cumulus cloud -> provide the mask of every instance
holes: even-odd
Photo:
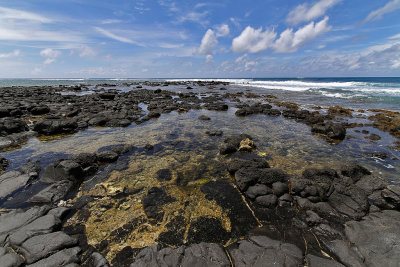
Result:
[[[364,22],[372,21],[381,19],[384,14],[392,12],[400,8],[400,0],[391,0],[384,6],[378,9],[373,11],[365,18]]]
[[[56,61],[56,58],[60,56],[61,54],[61,52],[50,48],[47,48],[40,51],[40,55],[45,58],[45,61],[42,63],[45,65],[50,64]]]
[[[294,25],[313,20],[325,15],[326,11],[330,8],[337,4],[341,0],[321,0],[311,5],[307,3],[306,3],[299,5],[289,13],[286,19],[287,23]]]
[[[212,29],[208,29],[204,36],[203,36],[200,47],[198,50],[199,53],[205,55],[212,54],[214,48],[218,45],[218,41],[215,33]]]
[[[283,32],[281,34],[279,39],[277,39],[274,45],[274,51],[278,53],[283,53],[294,52],[318,36],[330,30],[332,28],[328,24],[329,17],[325,17],[324,19],[317,23],[312,22],[294,32],[293,29],[287,29]]]
[[[206,63],[210,64],[214,62],[214,57],[211,55],[207,55],[206,58]]]
[[[230,31],[229,26],[226,24],[221,24],[223,25],[216,26],[216,36],[219,37],[224,37],[228,35],[229,35]]]
[[[261,52],[273,46],[273,43],[276,37],[276,33],[272,30],[268,30],[263,31],[261,27],[257,29],[252,28],[251,26],[247,26],[243,32],[237,37],[233,39],[232,44],[232,51],[236,53],[244,52],[255,53]]]
[[[330,30],[332,28],[328,24],[329,17],[326,17],[317,23],[311,22],[305,26],[295,31],[291,28],[287,29],[281,33],[278,39],[276,40],[277,34],[274,30],[268,30],[263,31],[262,28],[255,29],[249,26],[237,37],[232,40],[232,51],[236,53],[246,52],[251,53],[258,53],[270,49],[277,53],[289,53],[294,52],[320,35]]]
[[[16,57],[20,55],[20,51],[18,50],[14,50],[13,52],[0,54],[0,58],[5,58]]]

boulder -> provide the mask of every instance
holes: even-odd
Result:
[[[362,177],[367,175],[371,175],[371,172],[365,168],[353,162],[350,162],[350,163],[343,165],[340,170],[340,174],[344,176],[349,177],[353,180],[354,183],[360,180]]]
[[[40,106],[36,106],[31,109],[30,110],[31,114],[34,115],[41,115],[46,114],[50,112],[50,108],[46,105],[42,105]]]
[[[345,224],[345,234],[348,239],[358,250],[365,260],[365,266],[398,266],[400,257],[400,212],[392,210],[386,210],[381,212],[376,212],[364,217],[361,221],[350,221]]]
[[[308,254],[305,258],[308,267],[322,267],[320,266],[329,267],[345,267],[344,265],[338,262],[328,258],[323,258]]]
[[[231,266],[229,261],[223,248],[216,244],[201,243],[199,244],[194,244],[187,247],[183,246],[175,249],[171,248],[166,248],[160,249],[160,246],[155,245],[144,249],[137,255],[134,262],[129,266],[133,267],[156,266],[178,266],[187,267],[214,266],[227,267]]]
[[[256,147],[255,143],[251,139],[247,138],[245,139],[240,142],[238,150],[241,151],[246,152],[250,152]]]
[[[257,184],[253,186],[250,186],[245,193],[247,197],[251,198],[249,199],[254,199],[258,197],[258,196],[262,196],[273,193],[272,189],[265,185],[261,184]]]
[[[302,251],[294,245],[271,239],[265,236],[253,236],[246,240],[239,241],[237,248],[233,248],[229,251],[231,256],[233,265],[236,266],[257,266],[261,267],[278,266],[298,266],[302,265],[303,255]]]
[[[92,266],[95,267],[109,267],[109,265],[107,261],[100,253],[96,252],[94,252],[93,254],[92,252],[91,258],[93,263]]]
[[[24,186],[30,181],[38,177],[38,173],[34,172],[28,172],[28,173],[16,171],[10,171],[0,175],[0,199],[3,198],[12,193],[16,190]]]
[[[324,242],[325,246],[338,258],[338,260],[347,266],[362,267],[364,267],[369,266],[364,263],[364,258],[359,252],[357,248],[357,247],[352,246],[348,241],[342,240],[334,240],[332,241]]]
[[[255,200],[256,203],[264,207],[269,208],[274,208],[276,206],[277,202],[278,199],[276,195],[270,194],[271,195],[266,195],[257,197]]]
[[[119,155],[115,152],[113,151],[104,151],[96,153],[97,160],[100,162],[105,163],[110,163],[114,162],[118,159]]]
[[[50,185],[29,199],[28,202],[35,203],[49,203],[47,204],[53,203],[55,204],[64,199],[68,193],[69,193],[73,186],[73,182],[72,182],[68,180],[61,180],[63,181],[56,182]]]
[[[36,123],[33,130],[39,133],[39,134],[50,135],[67,133],[71,133],[76,131],[78,127],[78,123],[76,121],[68,119],[45,119]]]
[[[0,172],[3,171],[7,170],[6,169],[9,165],[9,161],[3,157],[1,155],[0,158]]]
[[[81,252],[81,248],[77,247],[74,247],[70,248],[64,249],[54,254],[35,263],[28,265],[25,266],[28,267],[33,267],[52,266],[58,266],[73,267],[77,267],[80,266],[75,263],[79,263],[79,253]],[[99,266],[94,266],[97,267]]]
[[[80,164],[73,160],[58,160],[51,164],[46,167],[43,174],[40,179],[41,182],[46,183],[53,183],[58,182],[63,180],[67,180],[71,181],[76,184],[83,180],[83,170]]]
[[[77,240],[69,236],[63,232],[55,232],[46,234],[35,236],[25,241],[20,247],[20,249],[25,258],[27,263],[30,264],[47,257],[56,252],[65,248],[71,247],[77,244]]]
[[[22,265],[24,263],[24,259],[20,256],[14,252],[10,249],[2,247],[0,247],[0,262],[2,267],[18,267]]]
[[[285,183],[280,182],[276,182],[272,184],[273,193],[279,197],[280,196],[288,192],[289,190],[288,185]]]
[[[60,219],[52,215],[46,215],[41,217],[40,217],[34,221],[22,227],[15,232],[10,235],[8,240],[13,247],[19,246],[28,239],[32,237],[53,232],[61,223]]]
[[[316,133],[323,134],[332,139],[341,140],[345,139],[346,133],[346,128],[342,125],[337,123],[327,122],[325,123],[320,123],[312,125],[312,127],[311,132]]]
[[[289,176],[282,171],[278,169],[268,168],[262,168],[246,167],[238,170],[235,174],[235,180],[240,190],[246,191],[248,187],[257,183],[267,185],[271,185],[276,182],[287,182],[289,177]]]
[[[8,118],[3,118],[5,119],[0,119],[0,136],[4,136],[15,133],[19,133],[27,131],[29,129],[27,125],[24,121],[20,119]]]
[[[48,212],[50,208],[47,206],[43,206],[39,207],[34,207],[25,211],[18,210],[3,214],[0,217],[0,247],[4,244],[6,238],[13,232],[19,228],[30,223],[39,217],[43,216],[44,214]]]
[[[345,185],[347,186],[341,184],[335,183],[333,193],[329,196],[328,203],[339,212],[354,219],[359,219],[365,215],[366,215],[369,210],[369,205],[368,198],[366,194],[363,190],[358,187],[354,185]]]
[[[382,196],[386,201],[388,203],[396,209],[400,209],[400,186],[398,185],[388,185],[381,193]]]
[[[229,162],[227,167],[229,172],[229,173],[233,174],[240,169],[243,168],[247,167],[248,168],[268,168],[270,167],[267,161],[261,158],[256,158],[251,160],[239,159],[233,159]]]

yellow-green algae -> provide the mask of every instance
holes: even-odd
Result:
[[[202,176],[199,180],[190,181],[184,186],[175,185],[178,173],[182,173],[185,178],[189,178],[195,174],[206,159],[201,155],[190,153],[177,152],[161,157],[154,155],[143,155],[138,157],[134,156],[127,169],[121,172],[114,171],[107,180],[99,184],[89,191],[78,193],[77,198],[83,195],[91,195],[97,199],[88,205],[91,213],[85,224],[88,243],[95,246],[104,240],[109,240],[107,259],[111,261],[117,252],[127,246],[134,248],[140,248],[152,245],[157,243],[157,239],[162,232],[167,231],[166,225],[175,217],[180,216],[184,217],[184,229],[186,239],[191,222],[202,216],[213,217],[219,219],[223,227],[227,232],[231,232],[231,223],[225,211],[213,200],[207,200],[200,189],[202,184],[215,179],[211,174],[214,173],[212,159],[206,166],[206,170],[202,169]],[[163,187],[167,194],[177,200],[162,206],[164,215],[161,223],[153,224],[148,220],[143,209],[142,200],[148,190],[155,186]],[[135,220],[141,221],[140,225],[129,234],[121,240],[113,240],[110,236],[111,232]],[[156,171],[167,168],[171,169],[173,180],[166,182],[157,181]],[[114,195],[125,190],[132,191],[139,188],[144,188],[141,192],[126,197],[121,204],[119,199],[112,199]],[[78,214],[69,220],[68,224],[78,222]],[[180,163],[181,158],[190,159]],[[103,208],[111,205],[111,208]]]

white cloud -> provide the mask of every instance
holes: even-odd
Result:
[[[244,52],[255,53],[261,52],[273,46],[273,43],[276,37],[275,31],[266,29],[263,33],[261,26],[259,29],[255,29],[248,25],[239,36],[233,39],[232,44],[232,51],[236,53]]]
[[[96,54],[95,50],[94,50],[91,48],[87,46],[83,46],[80,50],[79,55],[81,57],[86,57],[95,56]]]
[[[391,67],[392,69],[396,69],[400,68],[400,59],[395,59],[391,61],[392,65]]]
[[[17,20],[23,20],[36,21],[42,23],[48,23],[52,21],[52,20],[43,16],[33,13],[20,10],[12,9],[10,8],[0,7],[0,16],[2,20],[8,19]]]
[[[400,34],[397,34],[388,38],[391,40],[393,40],[400,39]]]
[[[182,23],[186,21],[189,21],[201,24],[202,25],[206,25],[210,22],[204,18],[208,15],[209,12],[208,11],[204,11],[202,12],[189,12],[186,14],[179,17],[177,21],[178,23]]]
[[[300,23],[310,21],[318,18],[324,15],[328,9],[340,2],[340,0],[321,0],[311,5],[307,3],[306,3],[299,5],[289,13],[286,19],[287,22],[292,25],[296,25]]]
[[[50,48],[47,48],[40,51],[40,55],[44,57],[51,58],[55,58],[59,56],[61,54],[60,51],[54,50]]]
[[[143,46],[143,45],[137,42],[126,37],[117,35],[109,31],[99,27],[94,27],[94,29],[105,36],[118,41],[121,42],[125,43],[134,44],[141,46]]]
[[[235,18],[231,17],[230,19],[231,23],[235,25],[236,27],[240,28],[241,24],[240,26],[240,23],[237,18]]]
[[[45,58],[45,61],[42,63],[45,65],[50,64],[56,61],[56,58],[60,56],[61,54],[61,52],[50,48],[47,48],[40,51],[40,55]]]
[[[157,46],[161,48],[170,49],[175,49],[184,47],[184,44],[180,43],[174,44],[176,43],[170,43],[162,42],[157,45]]]
[[[204,55],[208,55],[213,53],[213,49],[218,45],[218,41],[215,33],[212,29],[208,29],[204,36],[203,36],[200,47],[198,50],[199,53]]]
[[[101,23],[102,24],[110,24],[121,23],[122,21],[123,20],[113,19],[104,19],[106,20],[102,20]]]
[[[80,34],[69,31],[65,31],[61,29],[58,31],[48,31],[43,28],[43,24],[50,24],[55,21],[38,14],[21,10],[0,7],[0,40],[25,41],[34,41],[57,42],[66,42],[70,43],[83,42],[84,38]]]
[[[287,29],[281,33],[280,37],[275,43],[274,47],[274,51],[278,53],[283,53],[294,52],[318,36],[330,30],[332,28],[328,24],[329,17],[325,17],[324,19],[317,23],[312,22],[305,26],[299,29],[295,32],[293,32],[293,29]]]
[[[229,26],[227,24],[223,24],[215,27],[216,31],[216,36],[219,37],[224,37],[228,35],[229,35],[230,31]]]
[[[13,52],[0,54],[0,58],[5,58],[16,57],[20,55],[20,51],[18,50],[14,50]]]
[[[372,21],[381,19],[384,14],[392,12],[400,8],[400,0],[391,0],[384,6],[378,9],[373,11],[365,18],[364,22]]]
[[[383,44],[369,47],[360,52],[345,54],[326,54],[322,56],[307,59],[297,68],[306,72],[332,73],[348,75],[350,71],[366,74],[384,75],[388,75],[388,71],[392,70],[396,70],[400,68],[400,43],[399,41],[395,42],[390,42]]]
[[[305,26],[295,31],[291,27],[281,33],[278,39],[276,39],[277,33],[273,30],[268,30],[262,31],[263,28],[255,29],[249,26],[237,37],[232,40],[232,51],[236,53],[246,52],[251,53],[258,53],[270,49],[277,53],[289,53],[294,52],[320,35],[330,30],[332,28],[328,24],[329,17],[326,17],[317,23],[311,22]]]
[[[207,55],[206,58],[206,63],[210,64],[214,62],[214,57],[211,55]]]
[[[256,71],[255,67],[259,65],[259,62],[256,60],[250,58],[248,54],[245,54],[235,59],[235,65],[236,71],[252,71],[252,72]]]

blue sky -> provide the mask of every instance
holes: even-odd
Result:
[[[324,0],[310,1],[288,0],[238,0],[202,1],[180,0],[115,0],[111,1],[93,0],[0,0],[0,77],[32,77],[63,78],[82,77],[86,78],[109,77],[119,78],[176,77],[308,77],[335,76],[400,76],[400,0]]]

